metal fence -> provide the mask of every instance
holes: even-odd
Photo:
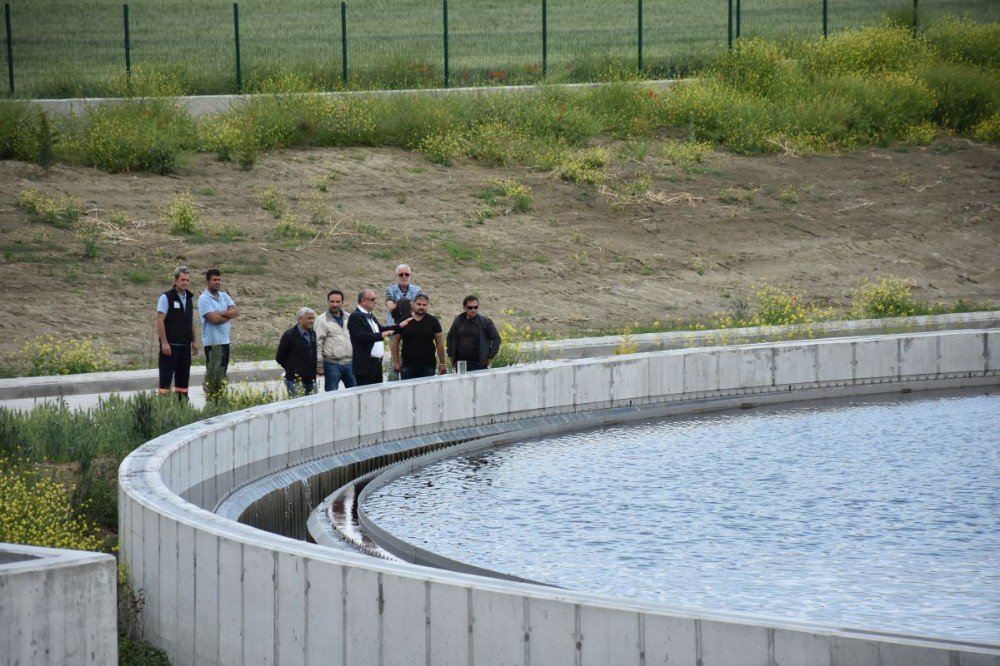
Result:
[[[783,39],[816,36],[875,23],[887,17],[913,24],[915,29],[941,15],[965,16],[978,21],[1000,21],[1000,0],[573,0],[512,0],[502,3],[474,0],[379,0],[322,4],[309,0],[250,0],[231,4],[208,0],[158,0],[119,5],[97,0],[34,0],[20,4],[4,4],[6,94],[13,97],[62,97],[104,94],[109,80],[129,76],[137,69],[168,71],[194,93],[240,92],[277,73],[296,73],[329,88],[389,88],[535,82],[544,79],[589,80],[613,70],[629,70],[653,77],[683,74],[743,36]]]

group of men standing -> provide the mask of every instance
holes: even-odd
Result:
[[[448,373],[449,362],[456,368],[464,364],[468,371],[487,369],[500,348],[501,338],[492,320],[479,314],[479,297],[468,295],[463,301],[463,311],[455,317],[446,337],[438,318],[428,312],[430,301],[428,294],[410,280],[413,272],[407,264],[396,267],[396,282],[387,287],[383,296],[388,315],[386,325],[380,324],[374,312],[378,301],[375,290],[365,289],[358,293],[356,309],[349,314],[344,311],[345,294],[337,288],[327,293],[327,308],[321,315],[306,306],[298,310],[296,324],[283,332],[274,358],[284,370],[285,385],[291,396],[316,392],[317,377],[324,377],[324,390],[382,383],[385,357],[389,354],[393,374],[404,380]],[[174,287],[160,296],[157,309],[157,327],[160,343],[160,393],[168,393],[172,380],[178,397],[187,396],[191,357],[199,352],[189,290],[190,270],[183,265],[174,271]],[[231,319],[240,315],[233,299],[221,289],[221,272],[213,268],[206,273],[206,289],[198,301],[206,359],[210,366],[217,363],[224,379],[229,360]]]

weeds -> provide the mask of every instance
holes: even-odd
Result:
[[[58,200],[43,193],[36,189],[28,189],[20,193],[16,200],[16,205],[33,217],[49,223],[57,228],[64,229],[72,228],[82,215],[82,205],[78,200],[72,197],[63,197]]]
[[[280,219],[287,208],[287,202],[284,197],[279,194],[274,188],[267,188],[261,194],[259,198],[260,207],[272,214],[275,219]]]
[[[90,339],[60,338],[53,335],[45,335],[27,342],[20,352],[30,367],[29,376],[64,375],[110,370],[113,366],[110,356],[103,348],[96,347]]]
[[[917,314],[923,314],[927,308],[916,303],[912,297],[912,287],[909,282],[892,275],[880,278],[865,280],[854,293],[850,316],[860,319],[870,319],[901,316],[911,316]]]
[[[170,226],[170,233],[180,235],[193,235],[199,230],[200,218],[194,199],[190,193],[183,193],[175,196],[168,205],[165,213],[165,217]]]
[[[0,457],[0,542],[23,544],[55,548],[96,551],[104,550],[104,542],[95,525],[80,514],[79,510],[72,505],[70,489],[56,480],[23,465],[19,465],[4,457]]]
[[[490,180],[488,186],[476,193],[475,197],[484,201],[490,206],[502,209],[503,214],[514,212],[524,213],[531,210],[533,198],[531,188],[516,179]]]

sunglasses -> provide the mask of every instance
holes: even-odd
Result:
[[[401,276],[407,276],[407,277],[411,275],[411,273],[397,273],[397,276],[403,277]]]
[[[477,306],[466,306],[466,310],[478,310],[479,308],[478,304]]]

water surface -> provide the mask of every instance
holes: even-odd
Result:
[[[394,535],[455,560],[568,588],[726,612],[1000,643],[1000,395],[965,396],[804,406],[632,424],[526,442],[437,462],[372,493],[364,507],[371,517]]]

